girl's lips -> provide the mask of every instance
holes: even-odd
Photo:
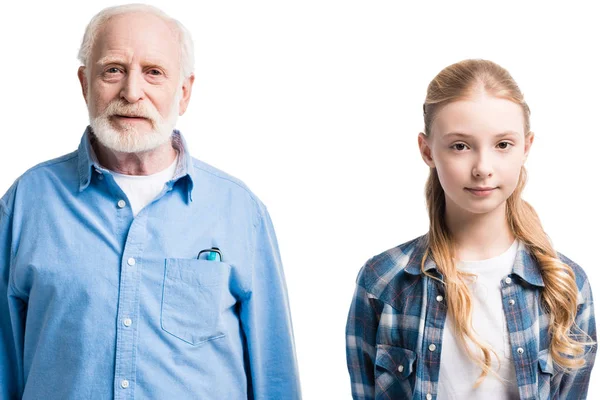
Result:
[[[472,194],[476,196],[480,196],[481,197],[490,195],[496,188],[475,189],[470,188],[464,188]]]

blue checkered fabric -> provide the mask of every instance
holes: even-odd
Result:
[[[417,399],[432,400],[437,398],[443,334],[447,310],[444,285],[421,272],[421,261],[427,246],[427,236],[424,235],[387,251],[369,260],[360,271],[354,296],[347,321],[346,334],[347,361],[354,399]],[[585,355],[586,367],[572,372],[567,372],[554,365],[549,352],[548,315],[540,301],[544,283],[536,261],[521,241],[511,273],[501,281],[501,293],[516,374],[517,383],[521,399],[586,399],[590,375],[595,360],[596,346],[587,346]],[[596,333],[592,294],[586,274],[576,263],[559,253],[560,259],[574,270],[579,291],[576,324],[595,341]],[[443,279],[434,261],[429,256],[423,268],[430,275]],[[573,334],[582,334],[574,329]]]

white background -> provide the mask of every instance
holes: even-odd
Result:
[[[369,257],[424,233],[428,226],[423,190],[428,170],[418,154],[417,135],[422,128],[422,106],[427,84],[443,67],[466,58],[488,58],[507,68],[519,83],[532,110],[532,128],[537,135],[528,163],[530,177],[525,196],[536,208],[557,249],[579,263],[588,273],[595,295],[600,299],[598,176],[599,129],[597,124],[600,23],[590,4],[573,2],[552,5],[539,2],[450,3],[382,1],[196,1],[150,1],[186,25],[194,37],[197,57],[195,86],[190,107],[178,124],[195,156],[243,180],[268,205],[277,231],[289,289],[303,392],[305,399],[345,399],[351,397],[345,359],[344,327],[357,273]],[[3,5],[0,18],[2,139],[0,146],[0,193],[4,193],[15,179],[34,164],[75,150],[87,123],[87,112],[76,75],[78,47],[87,22],[97,12],[114,1],[62,2],[11,2]],[[600,395],[600,366],[594,369],[589,398]]]

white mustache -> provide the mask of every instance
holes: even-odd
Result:
[[[162,122],[162,117],[156,110],[144,105],[140,103],[136,104],[124,104],[121,100],[111,101],[102,113],[101,117],[107,117],[118,115],[133,117],[139,117],[149,119],[154,124]]]

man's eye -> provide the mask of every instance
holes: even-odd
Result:
[[[115,74],[119,72],[119,69],[115,67],[108,68],[106,72],[110,74]]]
[[[152,69],[148,72],[152,75],[158,76],[162,75],[162,72],[160,70],[156,69]]]
[[[467,148],[466,144],[462,143],[457,143],[453,145],[450,147],[459,151],[462,151],[466,149]]]

